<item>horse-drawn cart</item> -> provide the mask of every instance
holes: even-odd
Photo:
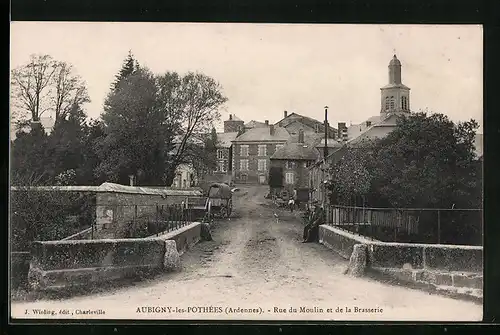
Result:
[[[204,222],[211,222],[214,217],[228,218],[232,212],[232,192],[228,184],[221,183],[214,183],[209,186],[206,197],[187,197],[185,203],[185,208],[191,212],[193,220],[201,220]]]

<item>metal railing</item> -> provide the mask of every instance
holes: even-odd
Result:
[[[327,212],[327,224],[341,228],[371,238],[383,241],[443,244],[455,244],[482,245],[483,236],[482,217],[482,209],[442,209],[420,208],[380,208],[354,207],[335,205],[330,205]]]
[[[183,227],[193,222],[193,211],[188,209],[182,204],[172,204],[170,205],[139,205],[117,206],[117,211],[120,211],[119,206],[126,210],[119,213],[127,224],[122,232],[126,238],[139,238],[156,235],[169,232]],[[132,213],[128,212],[130,210],[134,211]]]

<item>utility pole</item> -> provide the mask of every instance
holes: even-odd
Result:
[[[324,106],[325,110],[324,131],[325,136],[324,141],[324,158],[326,161],[326,157],[328,156],[328,146],[327,146],[329,126],[328,125],[328,106]]]
[[[322,185],[323,189],[323,208],[325,215],[325,224],[328,224],[329,208],[327,199],[328,195],[327,185],[326,185],[325,181],[327,165],[328,147],[327,143],[328,143],[329,126],[328,123],[328,106],[324,106],[325,110],[324,131],[324,156],[323,163],[324,161],[323,171],[324,169],[323,176],[323,181]]]

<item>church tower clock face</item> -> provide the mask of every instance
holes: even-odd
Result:
[[[389,115],[405,113],[410,113],[410,88],[406,86],[402,83],[402,78],[401,63],[395,54],[389,63],[388,70],[388,84],[381,88],[381,110],[380,112],[382,117],[386,117]]]

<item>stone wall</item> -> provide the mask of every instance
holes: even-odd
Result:
[[[167,250],[166,241],[170,240],[176,242],[177,250],[181,252],[187,250],[190,246],[199,241],[201,232],[201,223],[193,223],[187,226],[164,235],[146,238],[130,239],[73,240],[57,241],[39,241],[34,243],[32,247],[28,278],[31,287],[38,289],[54,289],[66,287],[84,285],[134,276],[160,271],[164,268],[165,256]]]
[[[122,238],[127,230],[129,222],[138,217],[155,219],[157,209],[175,204],[181,204],[189,196],[194,196],[201,195],[201,192],[193,190],[189,191],[184,191],[176,190],[170,192],[173,194],[164,195],[159,192],[143,193],[111,192],[101,192],[97,193],[96,204],[96,223],[95,232],[100,236],[105,236],[111,238]]]
[[[321,225],[319,231],[319,241],[345,258],[350,259],[355,245],[366,245],[366,268],[392,275],[397,278],[415,282],[423,282],[431,284],[458,287],[466,287],[476,289],[482,289],[483,247],[469,246],[429,244],[395,243],[383,242],[367,238],[338,228],[325,225]]]
[[[11,252],[10,275],[11,280],[10,284],[12,289],[16,289],[27,285],[27,280],[29,269],[30,259],[31,257],[30,252]]]

